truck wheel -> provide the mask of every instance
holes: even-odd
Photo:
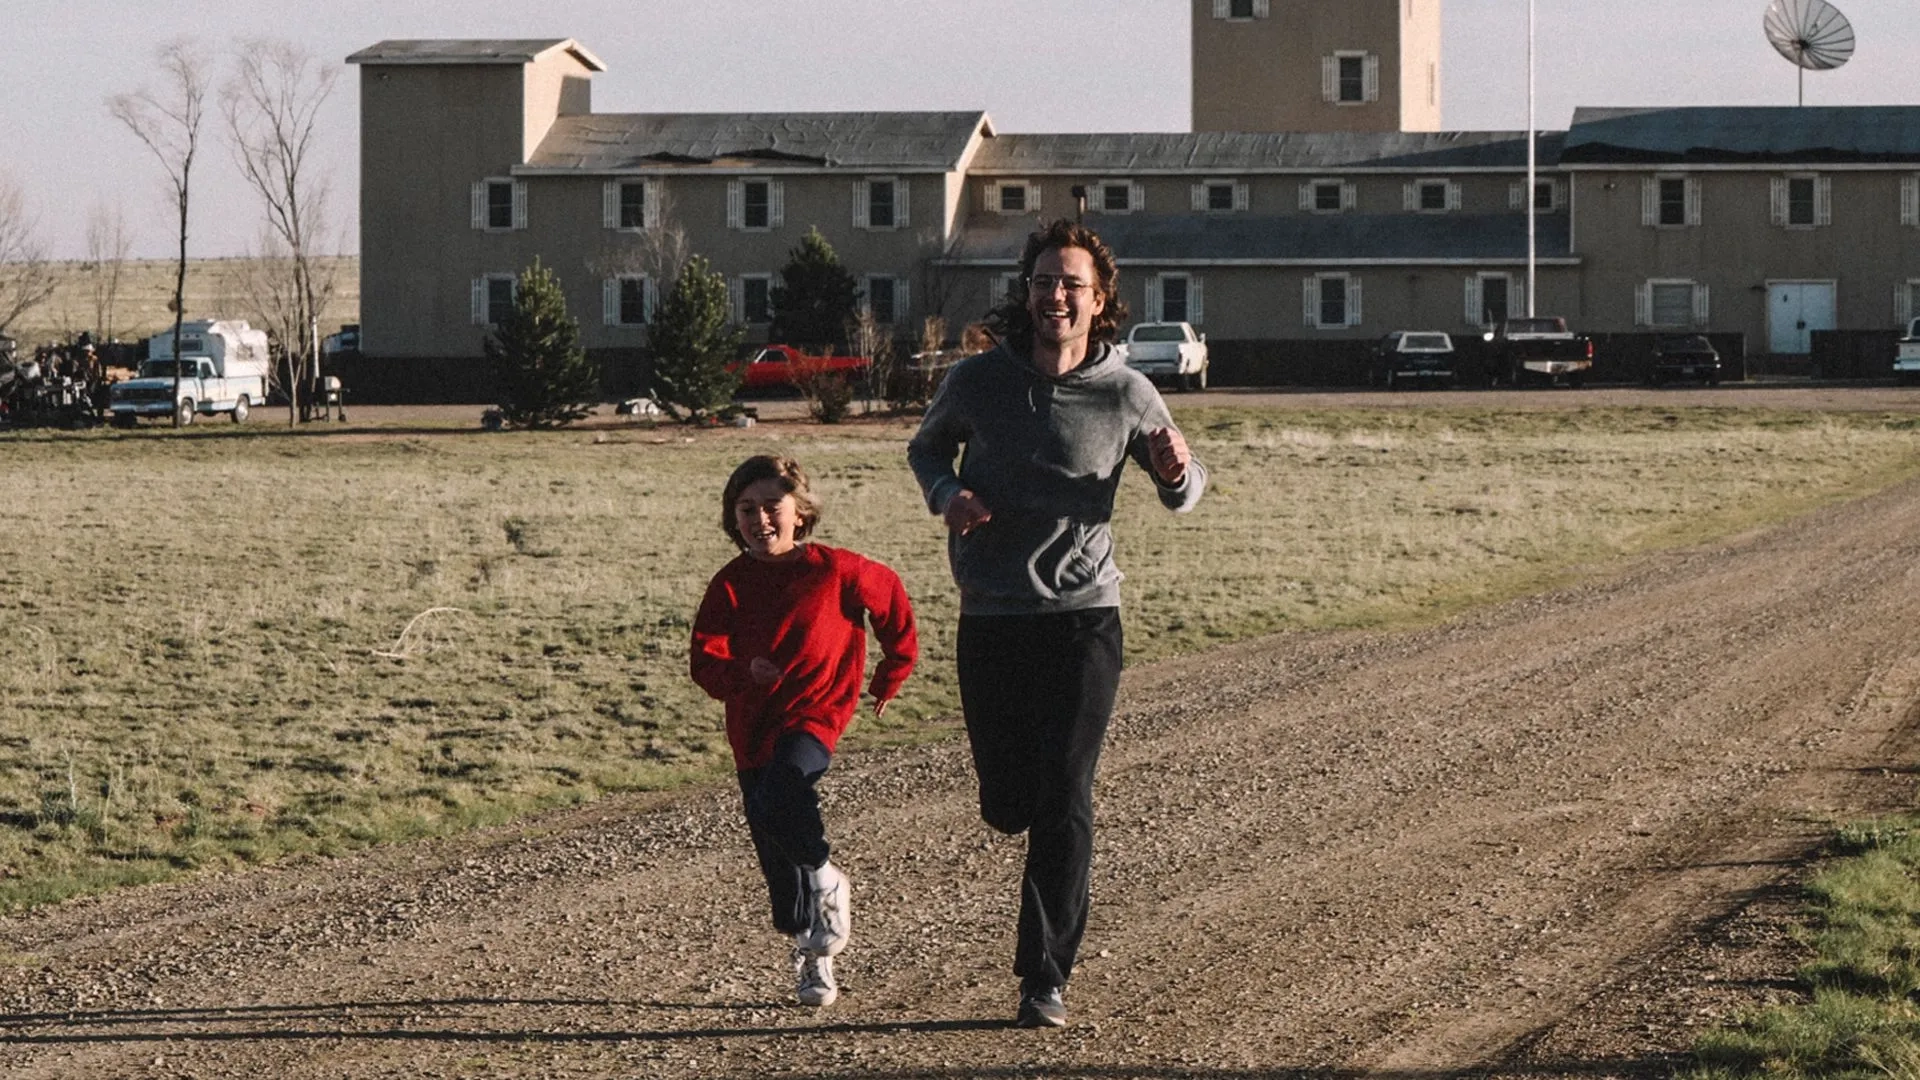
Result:
[[[196,403],[189,397],[179,402],[176,409],[176,426],[183,427],[191,425],[196,414]]]
[[[247,395],[241,395],[237,400],[231,414],[232,421],[237,424],[245,422],[249,414],[250,404]]]

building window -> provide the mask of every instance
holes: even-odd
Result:
[[[903,228],[909,224],[908,203],[908,182],[902,179],[890,177],[876,177],[854,182],[854,227],[882,231]]]
[[[1303,183],[1300,188],[1300,209],[1317,213],[1337,213],[1354,208],[1357,202],[1357,189],[1353,184],[1336,179],[1319,179]]]
[[[1563,204],[1560,182],[1556,179],[1536,179],[1534,186],[1534,209],[1539,212],[1551,212],[1560,208]],[[1525,210],[1525,180],[1516,180],[1509,187],[1509,205],[1512,210]]]
[[[1659,228],[1678,228],[1696,226],[1700,223],[1701,188],[1698,180],[1691,177],[1672,175],[1658,175],[1642,180],[1643,210],[1643,224]]]
[[[1470,326],[1493,327],[1510,315],[1524,314],[1523,283],[1506,272],[1483,272],[1467,278],[1465,284],[1465,322]]]
[[[608,230],[637,231],[658,227],[658,201],[657,182],[649,180],[619,180],[606,182],[603,189],[603,224]]]
[[[1795,174],[1784,177],[1775,177],[1772,182],[1772,216],[1774,224],[1790,228],[1812,228],[1831,224],[1831,178],[1815,174]]]
[[[1459,209],[1461,204],[1460,188],[1457,183],[1445,180],[1422,180],[1408,182],[1404,188],[1404,209],[1426,213],[1439,213]]]
[[[1186,322],[1197,325],[1203,322],[1200,281],[1192,275],[1184,273],[1167,273],[1148,277],[1146,284],[1146,322]]]
[[[1093,206],[1103,213],[1116,214],[1130,213],[1144,209],[1144,188],[1139,182],[1120,180],[1104,180],[1095,185]]]
[[[865,296],[864,307],[871,315],[875,323],[882,325],[891,325],[903,320],[906,307],[906,288],[903,280],[893,276],[871,275],[864,280]]]
[[[1315,329],[1340,329],[1358,326],[1362,322],[1360,280],[1352,275],[1344,273],[1323,273],[1304,279],[1305,323]]]
[[[473,183],[471,200],[471,224],[473,228],[488,231],[503,231],[527,228],[526,193],[524,182],[507,179],[488,179]]]
[[[1213,0],[1213,18],[1220,20],[1244,21],[1258,18],[1263,19],[1269,17],[1270,9],[1270,0]]]
[[[1201,181],[1192,186],[1192,209],[1197,212],[1214,213],[1227,213],[1247,210],[1249,205],[1249,189],[1245,183],[1222,179]]]
[[[990,212],[1013,215],[1038,212],[1040,208],[1040,193],[1038,185],[1026,181],[1016,180],[989,183],[985,189],[985,207]]]
[[[1641,326],[1665,329],[1686,329],[1704,327],[1708,321],[1708,287],[1690,280],[1657,279],[1644,282],[1636,292],[1636,323]]]
[[[603,296],[604,324],[610,326],[633,327],[646,325],[652,315],[654,295],[651,283],[645,275],[633,274],[612,276],[603,282]]]
[[[512,274],[488,274],[473,280],[471,292],[471,320],[474,325],[497,326],[504,322],[511,314],[517,290],[517,277]]]
[[[744,274],[734,280],[733,287],[734,313],[736,321],[750,325],[759,325],[771,322],[772,314],[771,304],[772,274]]]
[[[728,223],[730,228],[748,231],[767,231],[779,228],[783,223],[784,192],[780,181],[767,179],[744,179],[730,182],[728,188]]]
[[[1325,102],[1342,105],[1359,105],[1377,101],[1379,91],[1379,58],[1372,54],[1356,51],[1341,51],[1322,58],[1322,95]]]
[[[1687,221],[1686,206],[1687,184],[1684,178],[1662,178],[1657,181],[1657,224],[1664,226],[1684,226]]]

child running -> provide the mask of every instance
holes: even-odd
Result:
[[[839,997],[832,964],[850,937],[850,901],[847,877],[833,865],[815,788],[857,707],[867,651],[863,622],[870,621],[884,654],[868,686],[878,718],[910,674],[918,653],[914,617],[901,581],[891,568],[853,552],[808,542],[821,515],[799,463],[787,457],[759,455],[736,467],[723,490],[721,528],[742,552],[713,576],[694,620],[691,651],[691,676],[709,695],[725,703],[727,737],[734,755],[749,831],[769,892],[775,929],[792,938],[798,1001],[824,1007]]]

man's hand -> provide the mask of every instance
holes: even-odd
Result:
[[[1161,427],[1148,432],[1150,456],[1155,474],[1164,485],[1170,487],[1179,485],[1185,478],[1191,454],[1182,434],[1174,427]]]
[[[749,668],[749,674],[755,683],[763,687],[770,686],[779,681],[783,673],[779,667],[765,657],[754,657],[750,663]]]
[[[991,520],[992,513],[981,500],[970,490],[962,490],[950,499],[943,513],[943,518],[950,531],[965,535],[980,525]]]

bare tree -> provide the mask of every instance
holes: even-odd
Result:
[[[290,41],[252,39],[241,43],[234,77],[222,88],[221,101],[238,166],[262,200],[273,247],[266,269],[289,278],[272,292],[291,299],[293,307],[280,331],[290,368],[287,384],[290,423],[306,418],[304,392],[319,376],[318,317],[332,287],[331,275],[320,267],[318,246],[325,238],[330,181],[325,171],[313,158],[321,111],[339,75],[339,67],[319,61]]]
[[[5,334],[22,316],[47,301],[55,291],[56,277],[54,267],[47,257],[45,246],[37,234],[37,223],[29,214],[23,194],[16,181],[6,174],[0,174],[0,335]]]
[[[224,291],[241,299],[253,321],[269,333],[276,359],[270,373],[271,387],[286,394],[290,403],[290,419],[299,417],[300,384],[301,368],[296,346],[311,336],[306,297],[311,289],[320,310],[331,300],[337,285],[336,267],[331,260],[311,258],[302,272],[280,236],[270,228],[264,228],[256,246],[250,247],[247,258],[232,260],[223,274]]]
[[[113,339],[118,294],[125,273],[132,242],[121,207],[96,204],[89,213],[86,236],[89,283],[94,315],[93,330],[105,340]]]
[[[661,196],[652,226],[637,230],[623,230],[596,255],[587,259],[585,264],[589,272],[603,279],[625,275],[645,275],[663,297],[678,279],[692,253],[687,233],[673,215],[671,199]]]
[[[197,153],[210,75],[196,64],[192,41],[182,38],[158,47],[157,56],[162,85],[158,91],[147,88],[108,99],[109,112],[130,129],[154,155],[166,172],[168,185],[178,211],[178,257],[172,309],[174,313],[173,355],[178,361],[184,309],[184,284],[186,273],[191,168]],[[179,365],[176,361],[174,395],[178,399]],[[183,422],[176,409],[175,424]]]

